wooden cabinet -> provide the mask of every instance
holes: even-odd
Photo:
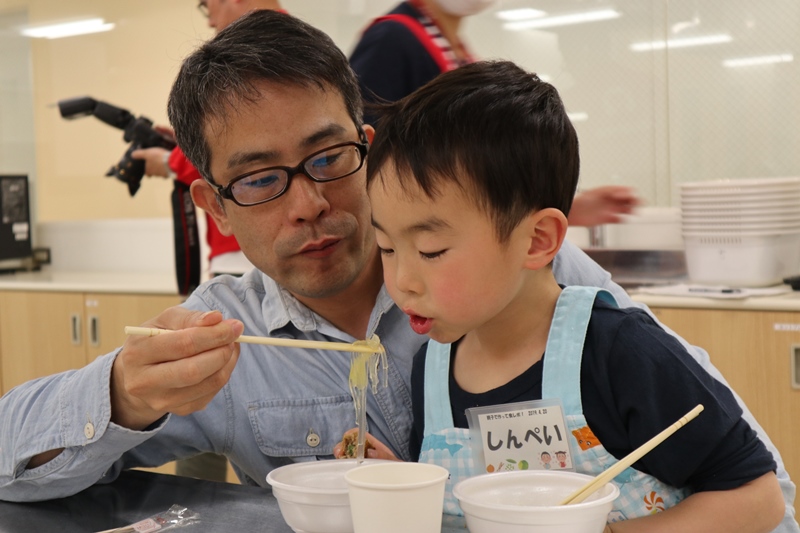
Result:
[[[745,311],[710,309],[652,308],[658,319],[677,332],[688,341],[707,350],[714,365],[718,368],[734,390],[740,395],[781,453],[787,470],[794,481],[800,478],[800,382],[800,312]]]
[[[110,352],[125,341],[124,325],[136,325],[156,315],[168,307],[181,303],[178,295],[100,294],[69,292],[19,291],[0,291],[0,392],[4,393],[19,384],[34,378],[84,366],[98,356]]]

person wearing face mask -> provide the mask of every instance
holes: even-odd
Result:
[[[358,78],[362,94],[367,102],[399,100],[442,73],[475,60],[459,35],[460,24],[464,17],[478,13],[493,4],[495,0],[405,0],[388,13],[372,21],[366,29],[351,55],[350,63]],[[365,118],[367,122],[375,119],[368,114]]]
[[[349,58],[351,66],[356,73],[365,103],[394,102],[410,94],[439,75],[476,60],[459,33],[462,20],[490,8],[497,0],[406,0],[384,15],[373,20],[364,31]],[[640,202],[633,189],[623,186],[603,186],[586,190],[576,195],[569,219],[572,226],[590,226],[620,222],[623,215],[631,213]],[[366,106],[365,123],[374,125],[377,118]]]

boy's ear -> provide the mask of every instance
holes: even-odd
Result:
[[[525,223],[528,230],[529,246],[524,267],[533,270],[538,270],[550,264],[558,252],[566,235],[568,225],[566,216],[560,210],[553,208],[546,208],[530,214]]]
[[[196,206],[202,209],[212,217],[218,228],[221,233],[226,236],[231,236],[233,232],[228,221],[227,215],[219,200],[221,200],[210,184],[203,179],[197,179],[190,185],[190,194]]]

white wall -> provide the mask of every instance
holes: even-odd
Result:
[[[799,131],[800,101],[796,96],[800,78],[800,3],[795,0],[729,0],[722,2],[699,2],[692,0],[620,0],[613,3],[580,0],[502,0],[492,11],[467,19],[463,32],[476,56],[508,58],[549,78],[562,94],[569,111],[587,117],[575,122],[581,141],[583,188],[614,182],[635,186],[650,206],[675,206],[677,182],[727,177],[800,175]],[[55,40],[30,42],[30,68],[32,85],[14,82],[0,97],[18,104],[18,117],[4,118],[0,131],[20,131],[20,137],[0,136],[0,157],[36,153],[28,173],[36,177],[38,216],[40,221],[169,217],[169,183],[148,179],[134,199],[130,198],[122,184],[102,176],[126,149],[120,132],[91,118],[65,122],[51,105],[63,98],[88,94],[164,123],[167,94],[181,59],[212,33],[191,0],[0,0],[0,36],[17,31],[12,21],[21,17],[37,23],[97,15],[118,26],[112,32]],[[394,5],[394,0],[283,0],[286,9],[327,32],[348,53],[368,20]],[[508,31],[496,16],[498,10],[524,6],[535,7],[552,14],[614,6],[622,15],[612,20],[542,30]],[[628,46],[635,41],[729,33],[730,43],[657,52],[632,52]],[[792,53],[793,62],[731,70],[721,64],[726,58]],[[33,140],[19,142],[31,128],[30,115],[33,119]]]

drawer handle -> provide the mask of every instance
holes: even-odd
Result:
[[[79,345],[82,343],[81,338],[81,314],[70,314],[71,324],[71,341],[73,345]]]
[[[89,315],[89,323],[88,325],[90,342],[91,346],[95,347],[99,346],[100,342],[99,335],[99,319],[97,315]]]
[[[793,345],[791,348],[791,384],[792,388],[796,389],[800,389],[800,345]]]

